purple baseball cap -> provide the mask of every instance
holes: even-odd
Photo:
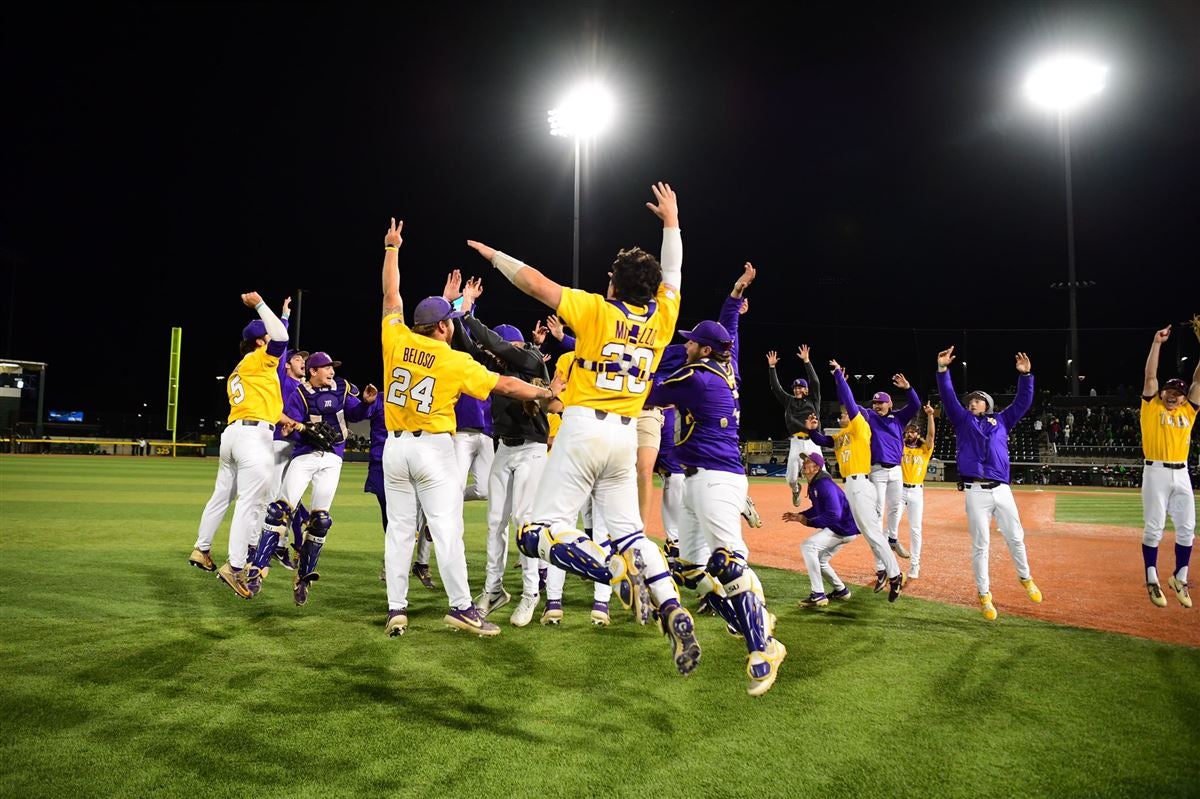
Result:
[[[825,458],[819,453],[808,453],[805,457],[811,462],[817,465],[821,469],[825,469]]]
[[[309,357],[310,352],[298,349],[289,349],[285,360],[289,361],[296,356],[301,356],[306,362]]]
[[[330,366],[336,368],[341,366],[342,362],[333,360],[326,352],[319,351],[312,354],[307,358],[305,366],[306,370]]]
[[[707,320],[698,324],[691,330],[682,330],[678,332],[681,336],[702,346],[707,346],[719,351],[728,351],[732,345],[732,337],[724,326],[716,321]]]
[[[252,340],[267,337],[267,333],[265,323],[260,319],[255,319],[243,328],[243,340]]]
[[[792,388],[801,387],[808,388],[808,383],[806,379],[802,378],[796,378],[792,384]]]
[[[880,391],[875,393],[872,398],[872,403],[891,403],[892,399],[888,393]]]
[[[433,325],[441,321],[460,317],[464,315],[462,311],[455,311],[451,303],[440,296],[430,296],[420,302],[415,309],[413,319],[414,326],[422,326]]]
[[[1188,391],[1188,385],[1183,379],[1177,378],[1171,378],[1164,383],[1161,389],[1162,391],[1171,390],[1178,391],[1180,394],[1187,395]]]
[[[520,330],[513,325],[505,324],[499,324],[493,328],[493,332],[499,335],[506,341],[511,343],[516,342],[524,342],[523,336]]]

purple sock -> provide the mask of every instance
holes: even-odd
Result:
[[[1157,547],[1152,547],[1142,544],[1142,551],[1145,568],[1156,568],[1157,558]]]
[[[1175,543],[1175,560],[1176,564],[1174,573],[1176,574],[1185,567],[1189,566],[1192,545],[1182,545]]]
[[[679,606],[679,601],[672,597],[663,602],[662,604],[658,609],[659,613],[664,616],[672,609]]]

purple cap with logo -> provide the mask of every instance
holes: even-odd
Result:
[[[802,378],[796,378],[792,384],[792,388],[801,387],[808,388],[808,383],[806,379]]]
[[[732,337],[724,326],[716,321],[707,320],[698,324],[691,330],[682,330],[678,332],[681,336],[702,346],[707,346],[719,351],[725,351],[730,349],[732,345]]]
[[[805,456],[808,460],[816,465],[821,469],[825,469],[825,460],[822,454],[818,453],[810,453]]]
[[[414,326],[423,326],[432,325],[444,320],[458,318],[464,315],[462,311],[455,311],[451,303],[440,296],[430,296],[420,302],[414,312]]]
[[[513,325],[505,324],[499,324],[493,328],[493,332],[500,336],[506,341],[511,343],[516,342],[524,342],[523,336],[520,330]]]
[[[1181,394],[1186,395],[1188,392],[1188,387],[1185,381],[1179,378],[1173,378],[1166,381],[1163,385],[1161,391],[1172,390],[1177,391]]]
[[[243,328],[243,340],[252,340],[266,337],[267,333],[265,323],[260,319],[255,319]]]
[[[340,367],[342,362],[333,360],[326,352],[319,351],[310,355],[306,361],[306,370],[324,367],[327,366]]]
[[[286,360],[290,361],[293,357],[299,356],[303,358],[306,362],[310,354],[308,351],[296,349],[288,349]]]
[[[872,403],[891,403],[892,400],[889,394],[881,391],[874,394],[872,398]]]

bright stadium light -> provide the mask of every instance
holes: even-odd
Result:
[[[592,140],[609,127],[615,114],[615,104],[611,93],[601,85],[593,82],[580,85],[565,96],[558,106],[547,113],[551,136],[570,138],[574,139],[574,210],[573,235],[573,287],[579,287],[580,195],[580,165],[581,143]]]
[[[1027,76],[1024,86],[1025,94],[1031,102],[1044,109],[1061,113],[1071,112],[1105,89],[1108,67],[1084,56],[1063,54],[1051,57],[1036,64]]]

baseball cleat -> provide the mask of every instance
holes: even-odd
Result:
[[[1020,579],[1020,582],[1024,588],[1030,600],[1035,603],[1040,603],[1043,598],[1042,593],[1038,587],[1033,581],[1031,577],[1027,579]]]
[[[254,567],[249,567],[247,579],[246,583],[252,597],[256,596],[261,590],[264,578],[266,574],[266,570],[261,570]]]
[[[794,507],[799,507],[801,498],[801,488],[799,482],[791,487],[792,489],[792,503]]]
[[[563,618],[562,599],[556,600],[547,599],[540,621],[541,625],[556,625],[560,624]]]
[[[707,594],[700,598],[696,611],[696,615],[701,616],[715,616],[719,614],[713,606]]]
[[[751,528],[762,528],[762,520],[751,497],[747,494],[745,506],[742,512],[742,516],[744,517]]]
[[[651,616],[651,607],[650,594],[643,575],[644,564],[640,555],[635,548],[630,547],[625,554],[615,554],[608,560],[608,567],[613,576],[611,583],[619,600],[624,607],[632,610],[635,620],[642,625],[648,624]]]
[[[307,603],[311,584],[311,580],[307,579],[300,579],[298,574],[294,583],[294,601],[297,606],[302,606]]]
[[[523,627],[528,625],[532,620],[533,615],[539,600],[539,596],[522,595],[517,607],[510,616],[510,623],[517,627]]]
[[[389,637],[394,637],[401,636],[406,632],[408,624],[408,618],[406,614],[406,610],[389,610],[385,624],[385,634]]]
[[[607,627],[610,623],[609,607],[607,602],[594,601],[591,612],[591,621],[594,626]]]
[[[843,586],[842,588],[834,590],[827,595],[830,600],[844,601],[850,599],[852,595],[848,586]]]
[[[475,606],[473,605],[461,610],[452,608],[443,618],[443,622],[452,628],[474,633],[481,637],[490,637],[498,635],[500,631],[499,626],[484,619]]]
[[[238,595],[244,599],[251,599],[252,595],[246,580],[246,571],[244,568],[240,569],[235,569],[227,562],[217,570],[217,577]]]
[[[873,590],[876,593],[881,592],[888,581],[886,570],[878,570],[875,575],[875,580]]]
[[[747,690],[749,695],[756,697],[765,694],[774,684],[780,665],[787,654],[786,646],[773,638],[768,644],[767,650],[763,652],[753,652],[748,657],[746,670],[750,680]]]
[[[920,575],[920,571],[919,566],[914,565],[910,567],[910,568],[906,577],[910,580],[918,579]]]
[[[661,619],[661,624],[664,634],[671,642],[673,659],[680,674],[686,677],[695,670],[701,655],[700,647],[694,635],[694,626],[692,618],[682,606],[676,605],[669,609]]]
[[[807,597],[799,601],[798,606],[801,608],[810,608],[823,607],[829,605],[829,597],[824,593],[813,592]]]
[[[891,549],[899,558],[906,559],[910,559],[910,552],[898,540],[889,539],[889,545]]]
[[[901,573],[889,579],[889,585],[888,602],[895,602],[899,596],[905,584],[906,579],[905,574]]]
[[[990,621],[996,620],[998,613],[992,601],[992,596],[990,592],[979,596],[979,601],[984,618]]]
[[[205,550],[201,550],[197,548],[193,550],[188,560],[189,564],[208,572],[213,572],[217,570],[217,567],[212,559],[209,551]]]
[[[485,617],[495,610],[507,604],[511,601],[511,595],[502,588],[497,592],[489,593],[485,591],[476,598],[474,603],[480,614]]]
[[[429,564],[414,563],[412,567],[412,575],[416,577],[424,587],[431,590],[436,588],[436,585],[432,579]]]
[[[1160,585],[1156,582],[1146,583],[1146,586],[1151,602],[1158,607],[1167,607],[1167,601],[1161,589]]]
[[[295,570],[295,562],[292,560],[289,547],[285,546],[276,547],[272,557],[281,564],[282,567],[288,570]]]
[[[1192,604],[1187,583],[1178,579],[1175,575],[1168,579],[1168,587],[1175,591],[1178,600],[1184,608],[1191,608]]]

